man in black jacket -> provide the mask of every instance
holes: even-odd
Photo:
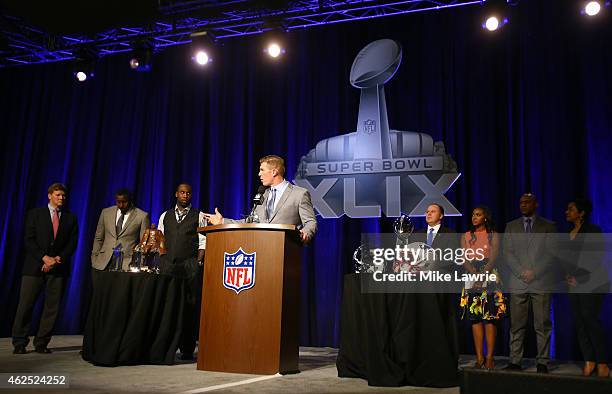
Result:
[[[411,324],[418,325],[418,336],[412,340],[411,346],[415,359],[409,361],[415,378],[424,382],[436,382],[437,387],[444,387],[458,384],[458,362],[459,358],[458,331],[455,312],[458,304],[458,295],[453,293],[453,283],[429,283],[429,290],[421,293],[405,294],[408,298],[407,305],[413,305],[418,314],[418,319]],[[452,250],[453,254],[460,248],[459,238],[455,231],[443,225],[444,209],[442,205],[433,202],[427,208],[425,214],[426,228],[416,231],[410,238],[410,242],[423,242],[444,256],[448,250]],[[437,257],[435,264],[431,269],[445,274],[451,273],[457,269],[454,259],[438,261]],[[423,341],[423,337],[436,339],[432,342]]]
[[[64,208],[66,197],[66,187],[59,183],[55,183],[48,187],[48,196],[49,202],[47,206],[35,208],[28,212],[25,225],[25,243],[26,255],[23,268],[19,302],[12,330],[14,354],[25,354],[29,339],[29,332],[33,308],[42,289],[45,288],[45,301],[36,336],[34,340],[35,351],[39,353],[51,353],[47,346],[50,341],[62,298],[66,278],[70,272],[69,261],[76,248],[78,239],[78,230],[76,216]]]

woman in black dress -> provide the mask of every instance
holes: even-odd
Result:
[[[568,296],[573,315],[580,346],[585,361],[583,376],[590,376],[595,374],[599,377],[608,377],[610,372],[607,362],[606,345],[605,335],[599,317],[600,312],[605,296],[609,292],[610,284],[607,271],[603,265],[603,259],[605,247],[601,228],[587,221],[592,210],[592,205],[588,200],[580,199],[575,199],[568,204],[566,212],[566,220],[574,225],[569,234],[569,252],[565,255],[571,258],[566,268],[566,281],[569,287]]]

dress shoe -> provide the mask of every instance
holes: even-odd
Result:
[[[593,375],[596,369],[596,363],[593,361],[586,361],[584,366],[583,369],[583,376],[586,377]]]
[[[549,372],[547,366],[543,364],[539,364],[539,362],[536,367],[537,373],[543,373],[545,374]]]
[[[192,353],[181,353],[180,357],[178,358],[183,361],[193,361],[194,359],[194,354]]]
[[[24,345],[17,345],[14,347],[13,354],[26,354],[26,346]]]
[[[608,363],[598,363],[597,366],[597,376],[601,378],[609,378],[610,372],[610,370],[607,364]]]
[[[520,371],[522,370],[521,366],[513,363],[509,363],[506,367],[503,368],[503,370],[508,371]]]
[[[50,349],[49,349],[45,346],[38,346],[36,347],[35,348],[35,352],[43,354],[48,354],[52,353]]]

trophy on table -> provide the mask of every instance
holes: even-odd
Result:
[[[402,253],[402,258],[395,261],[391,269],[393,273],[408,271],[408,272],[419,271],[425,271],[429,270],[432,263],[430,250],[430,246],[422,242],[410,242],[410,238],[415,228],[408,215],[403,213],[394,221],[394,231],[397,237],[396,245],[400,246],[407,253]]]
[[[120,242],[113,250],[110,263],[109,262],[110,266],[109,270],[112,271],[120,271],[122,270],[122,266],[124,254],[122,245]]]
[[[146,230],[139,244],[134,248],[134,252],[132,262],[130,265],[130,272],[146,272],[159,273],[160,256],[164,255],[167,251],[165,245],[165,238],[162,232],[156,228],[156,224],[151,224],[151,228]]]

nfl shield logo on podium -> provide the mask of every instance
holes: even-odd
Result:
[[[250,254],[243,251],[240,247],[236,252],[230,253],[224,252],[223,286],[228,289],[233,290],[238,294],[240,292],[252,288],[255,283],[255,275],[256,251]]]

